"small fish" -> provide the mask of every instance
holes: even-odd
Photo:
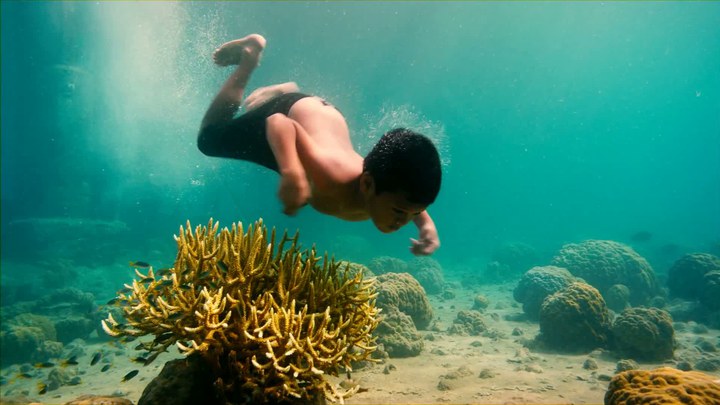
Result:
[[[55,367],[55,364],[51,362],[41,362],[35,364],[34,367],[39,368],[48,368]]]
[[[175,334],[172,332],[165,332],[155,337],[153,342],[156,343],[162,343],[164,342],[173,336]]]
[[[116,305],[120,302],[120,298],[116,297],[108,301],[106,305]]]
[[[148,283],[154,281],[155,281],[154,277],[148,277],[150,276],[146,277],[145,277],[139,280],[142,283]]]
[[[159,269],[156,274],[160,276],[170,275],[172,271],[172,268],[161,268],[163,269]]]
[[[110,369],[111,365],[109,364],[104,365],[101,369],[101,372],[105,372]]]
[[[102,356],[101,352],[97,352],[93,357],[90,364],[92,366],[98,363]]]
[[[633,242],[647,242],[651,240],[653,236],[651,232],[645,231],[640,231],[631,235],[630,238]]]
[[[217,264],[219,268],[220,268],[223,273],[227,273],[228,272],[228,268],[226,264],[225,263],[221,261],[217,261]]]
[[[122,338],[119,340],[123,343],[128,343],[133,341],[137,339],[137,337],[135,336],[126,336]]]
[[[156,285],[159,287],[165,287],[169,286],[173,284],[173,281],[170,279],[163,279]]]
[[[144,364],[147,362],[147,358],[140,356],[139,356],[132,359],[130,360],[136,363]]]
[[[77,360],[76,361],[76,356],[73,356],[68,359],[64,361],[61,363],[61,367],[65,368],[64,367],[77,365],[79,364]]]
[[[179,312],[176,312],[169,315],[168,318],[169,321],[176,321],[182,318],[183,316],[183,314]]]
[[[131,371],[124,376],[121,381],[124,382],[125,382],[131,379],[136,376],[139,372],[140,371],[136,369]]]
[[[18,378],[25,379],[30,379],[34,377],[31,374],[27,373],[19,373],[15,376]]]
[[[146,262],[142,261],[130,261],[129,264],[130,267],[142,268],[146,268],[150,267],[150,264]]]
[[[47,393],[47,386],[46,384],[42,382],[38,382],[37,385],[38,390],[38,394],[43,395],[46,393]]]

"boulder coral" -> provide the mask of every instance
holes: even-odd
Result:
[[[534,320],[538,319],[541,306],[546,297],[568,286],[576,280],[568,270],[554,266],[536,266],[526,272],[521,278],[513,293],[514,299],[523,304],[523,310],[529,319]]]
[[[701,292],[701,287],[703,283],[703,278],[706,273],[716,270],[720,270],[720,258],[711,254],[705,253],[694,253],[685,255],[676,261],[668,271],[667,285],[671,295],[682,298],[691,299],[697,299]]]
[[[407,273],[388,273],[377,276],[377,289],[378,295],[376,301],[377,306],[385,310],[392,308],[398,309],[411,317],[417,329],[422,330],[427,329],[433,317],[432,309],[424,290],[418,281],[411,275]]]
[[[720,270],[716,270],[706,273],[703,277],[700,295],[700,301],[704,306],[713,311],[720,309]]]
[[[720,404],[720,381],[717,377],[694,371],[683,371],[668,367],[663,367],[653,370],[631,370],[622,372],[614,376],[610,382],[604,398],[605,405],[650,405],[673,404]]]
[[[473,310],[462,310],[457,313],[456,318],[448,330],[448,333],[453,334],[469,336],[477,336],[487,331],[487,326],[483,316],[479,311]]]
[[[390,357],[395,358],[413,357],[419,355],[424,347],[424,342],[421,335],[418,332],[410,316],[402,312],[395,308],[391,308],[386,311],[383,311],[380,318],[380,322],[376,330],[377,342],[383,345],[384,349]]]
[[[568,352],[584,352],[600,347],[607,347],[611,325],[609,312],[601,295],[597,289],[585,283],[575,282],[546,298],[542,305],[539,316],[540,332],[537,340],[547,347]]]
[[[491,261],[496,262],[507,268],[510,274],[505,274],[504,278],[521,274],[525,272],[532,267],[540,264],[540,256],[534,247],[528,244],[520,242],[508,243],[498,247],[491,253]]]
[[[408,261],[408,270],[420,283],[428,294],[438,294],[442,292],[445,284],[442,267],[437,260],[427,257],[418,257]]]
[[[659,289],[655,274],[650,264],[632,248],[619,242],[608,240],[588,240],[577,244],[573,243],[564,245],[553,259],[551,264],[568,269],[574,275],[581,278],[601,292],[604,296],[609,288],[616,284],[622,284],[628,287],[630,291],[630,300],[632,305],[643,305],[659,293]]]
[[[367,267],[376,275],[387,273],[403,273],[408,272],[408,264],[404,260],[397,258],[389,256],[380,256],[374,258],[368,263]]]
[[[671,316],[665,311],[655,308],[634,307],[624,310],[615,320],[612,327],[613,345],[620,355],[640,361],[663,361],[673,358],[675,342]]]
[[[604,298],[608,307],[612,310],[616,312],[620,312],[631,306],[630,305],[630,291],[628,287],[622,284],[615,284],[605,291]]]

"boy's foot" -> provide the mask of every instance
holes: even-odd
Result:
[[[213,53],[213,58],[215,63],[220,66],[236,65],[240,64],[241,60],[245,57],[253,58],[256,65],[258,63],[262,52],[266,44],[265,38],[258,34],[252,34],[245,37],[224,43]]]

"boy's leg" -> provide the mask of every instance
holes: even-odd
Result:
[[[287,82],[284,83],[258,88],[245,98],[242,104],[246,111],[250,111],[258,107],[273,98],[283,94],[298,92],[300,90],[298,86],[295,82]]]
[[[230,121],[241,104],[243,95],[251,74],[258,64],[267,40],[257,34],[252,34],[243,38],[228,42],[220,46],[213,55],[215,63],[220,66],[237,65],[236,69],[226,81],[208,108],[202,121],[201,130],[212,124],[217,124]]]

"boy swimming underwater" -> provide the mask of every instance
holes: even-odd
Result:
[[[371,220],[382,233],[391,233],[412,221],[420,231],[418,239],[411,239],[410,251],[416,255],[430,255],[441,245],[435,225],[426,209],[435,200],[441,186],[441,162],[436,148],[427,137],[407,129],[399,128],[387,132],[364,159],[353,149],[346,120],[337,109],[321,98],[301,93],[295,83],[285,83],[257,89],[242,102],[243,94],[252,73],[259,63],[266,41],[261,35],[252,34],[220,46],[212,56],[218,66],[238,65],[212,101],[203,119],[198,137],[198,147],[205,155],[250,161],[278,172],[281,176],[278,195],[286,214],[293,215],[307,203],[319,212],[350,221]],[[236,119],[234,113],[243,105],[247,112]]]

